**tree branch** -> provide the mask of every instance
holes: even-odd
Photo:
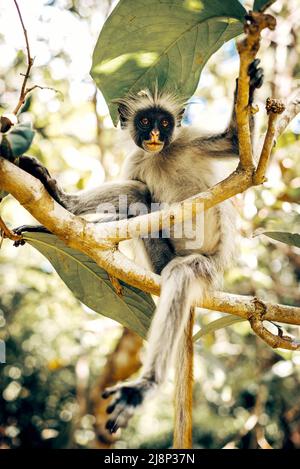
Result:
[[[241,168],[246,171],[253,172],[254,166],[252,153],[251,136],[249,121],[249,115],[251,111],[249,105],[249,88],[250,78],[248,72],[250,64],[253,62],[259,49],[260,43],[261,31],[266,28],[274,30],[276,26],[276,21],[273,16],[261,13],[251,12],[246,17],[246,22],[244,28],[246,36],[243,40],[237,43],[237,47],[240,58],[240,63],[236,107],[236,114],[238,133],[240,164]]]
[[[13,241],[18,241],[22,240],[22,236],[20,235],[15,234],[14,232],[9,229],[1,217],[0,218],[0,235],[10,239]]]
[[[15,165],[0,157],[0,186],[14,196],[37,220],[60,238],[68,245],[86,254],[111,275],[152,294],[159,295],[160,289],[160,277],[152,272],[147,271],[130,260],[119,251],[114,244],[109,243],[99,236],[98,229],[99,227],[71,214],[55,202],[37,179],[25,172]],[[214,292],[213,296],[205,299],[203,307],[213,310],[224,312],[248,319],[263,308],[265,312],[264,320],[281,322],[287,324],[300,325],[300,308],[274,304],[269,302],[264,302],[255,298],[218,292]]]
[[[285,130],[289,124],[300,112],[300,92],[298,89],[296,96],[295,96],[289,101],[287,105],[286,110],[281,118],[278,123],[276,129],[275,136],[276,140]]]
[[[288,115],[279,120],[279,126],[275,127],[274,108],[270,110],[269,125],[256,174],[254,169],[250,136],[248,103],[249,99],[249,85],[248,68],[258,50],[261,30],[266,27],[275,28],[275,20],[269,15],[260,14],[251,12],[245,30],[247,37],[238,47],[241,59],[237,106],[238,128],[241,154],[239,167],[227,178],[208,190],[174,206],[169,210],[164,210],[130,219],[96,225],[70,213],[54,201],[39,181],[10,162],[0,157],[0,189],[10,193],[43,225],[60,238],[68,245],[86,254],[113,277],[120,279],[149,293],[160,294],[160,277],[138,266],[122,254],[117,248],[117,243],[123,240],[148,234],[154,227],[154,231],[172,226],[176,223],[189,220],[196,215],[264,180],[264,175],[275,136],[280,134],[300,109],[299,101],[294,101],[288,107]],[[252,325],[264,339],[266,335],[256,320],[259,314],[264,311],[263,320],[273,320],[290,324],[300,325],[300,308],[272,304],[253,298],[215,292],[213,296],[205,299],[203,307],[240,316],[252,321]],[[30,51],[27,47],[28,57],[30,57]]]
[[[27,68],[25,74],[20,74],[24,77],[17,105],[12,113],[16,116],[24,104],[29,93],[36,89],[46,90],[45,89],[54,91],[56,94],[60,92],[52,87],[42,86],[36,84],[30,87],[26,87],[34,61],[34,59],[31,55],[30,48],[27,31],[22,16],[17,0],[14,1],[20,21],[23,31],[26,45],[27,61]],[[14,124],[11,120],[10,126]]]

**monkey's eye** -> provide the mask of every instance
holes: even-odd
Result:
[[[140,123],[144,126],[148,126],[149,124],[149,119],[145,117],[143,117],[140,122],[142,122]]]
[[[170,122],[166,119],[162,119],[161,124],[162,126],[166,128],[167,126],[168,128],[169,123]]]

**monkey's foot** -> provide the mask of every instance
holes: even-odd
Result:
[[[19,159],[19,167],[28,173],[40,180],[50,195],[57,201],[57,184],[56,179],[52,178],[46,167],[43,166],[36,158],[27,156],[21,156]]]
[[[125,428],[127,425],[129,420],[133,415],[135,411],[143,402],[146,396],[155,386],[155,382],[148,379],[141,378],[135,381],[126,383],[122,383],[106,389],[101,396],[104,398],[113,397],[112,401],[108,407],[107,412],[110,416],[106,424],[106,428],[112,433],[114,433],[120,428]]]
[[[13,231],[15,234],[20,236],[25,232],[37,232],[50,233],[44,226],[40,225],[22,225],[22,226],[15,228]],[[17,240],[14,242],[14,246],[17,247],[21,246],[25,244],[25,240],[23,239],[19,239],[21,240]]]

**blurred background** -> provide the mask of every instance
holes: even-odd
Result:
[[[173,391],[171,378],[158,397],[146,404],[131,421],[129,428],[113,438],[104,431],[106,404],[100,400],[101,388],[136,372],[140,366],[141,339],[115,322],[94,313],[76,300],[45,258],[28,245],[16,250],[10,241],[5,240],[0,251],[0,339],[5,343],[6,363],[0,364],[0,448],[108,448],[113,442],[117,448],[169,448],[172,441],[173,409],[171,396]],[[29,83],[56,88],[59,93],[49,90],[36,90],[27,101],[20,120],[32,122],[37,132],[29,153],[41,160],[69,192],[89,188],[118,177],[126,151],[119,131],[113,127],[105,102],[89,76],[92,52],[103,22],[117,2],[106,0],[19,0],[31,47],[31,54],[35,59]],[[196,343],[194,406],[194,448],[300,448],[300,353],[274,351],[253,335],[246,321],[206,336]],[[263,188],[248,190],[246,194],[237,198],[241,251],[236,264],[227,274],[224,290],[245,295],[253,295],[276,302],[300,306],[300,251],[262,236],[252,236],[259,229],[300,232],[300,121],[298,117],[280,139]],[[257,117],[259,133],[265,129],[264,99],[271,95],[285,99],[300,85],[300,0],[277,0],[271,9],[279,24],[275,32],[265,32],[259,53],[265,72],[265,84],[258,92],[256,101],[261,110]],[[233,40],[210,59],[202,74],[198,89],[186,111],[184,125],[197,124],[204,132],[224,130],[231,112],[238,60]],[[16,105],[26,65],[24,38],[13,1],[0,2],[0,111],[11,111]],[[1,216],[12,227],[32,222],[30,215],[10,196],[1,203]],[[223,315],[205,310],[198,310],[196,329]],[[287,328],[288,332],[299,338],[298,328]]]

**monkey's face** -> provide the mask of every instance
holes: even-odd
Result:
[[[175,120],[171,113],[159,107],[151,107],[137,112],[134,118],[134,139],[136,144],[141,148],[148,152],[154,153],[158,153],[170,144],[174,130],[175,124]]]

